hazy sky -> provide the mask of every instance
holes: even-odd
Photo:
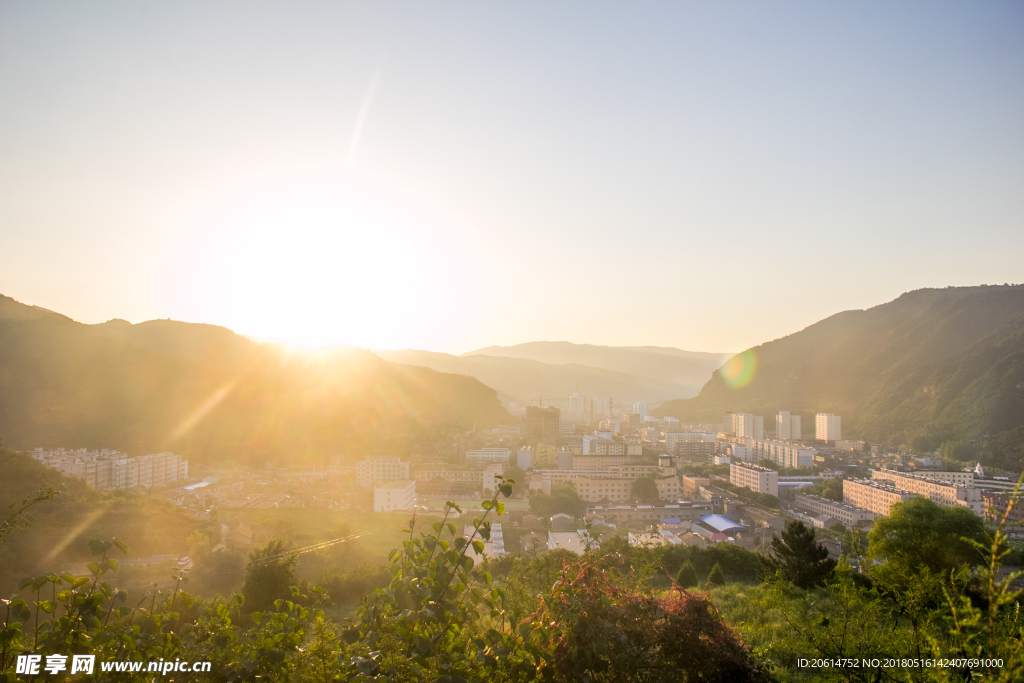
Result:
[[[840,310],[869,307],[921,287],[1024,281],[1024,2],[595,3],[0,2],[0,293],[89,322],[167,318],[221,324],[246,334],[305,342],[460,352],[483,346],[546,339],[616,345],[654,344],[709,351],[736,350],[788,334]]]

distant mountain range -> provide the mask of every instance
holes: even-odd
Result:
[[[376,448],[399,449],[413,437],[509,420],[494,391],[473,378],[436,372],[427,368],[393,364],[361,349],[341,349],[315,354],[295,354],[280,346],[257,344],[221,327],[160,320],[133,325],[120,319],[97,325],[84,325],[59,314],[0,296],[0,438],[11,448],[60,447],[116,448],[134,454],[170,449],[196,459],[223,458],[296,461]]]
[[[695,398],[666,402],[655,413],[687,420],[721,420],[725,411],[741,411],[764,415],[767,431],[776,411],[789,410],[803,415],[805,436],[813,434],[813,415],[820,411],[843,416],[843,436],[896,445],[913,442],[931,449],[948,440],[974,446],[979,456],[1019,471],[1024,441],[1024,285],[916,290],[872,309],[841,312],[794,334],[750,349],[734,362],[738,365],[755,363],[750,381],[744,384],[742,372],[731,378],[726,370],[718,370]]]
[[[500,399],[525,405],[543,398],[545,405],[567,407],[567,399],[573,393],[630,401],[637,400],[657,401],[694,395],[726,358],[726,354],[694,352],[662,347],[611,347],[563,342],[532,342],[508,347],[494,346],[469,352],[460,356],[416,350],[374,350],[377,355],[394,362],[425,366],[436,370],[473,376],[497,390]]]

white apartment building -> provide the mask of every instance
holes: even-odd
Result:
[[[717,444],[717,434],[713,433],[691,432],[665,432],[664,437],[666,449],[670,452],[674,451],[676,444],[681,443],[713,443]]]
[[[907,473],[919,477],[948,482],[963,486],[970,488],[974,488],[975,484],[975,474],[973,471],[965,472],[952,472],[928,471],[926,472],[919,472]]]
[[[148,488],[168,486],[188,477],[188,461],[182,459],[180,455],[168,452],[132,457],[120,452],[111,450],[91,451],[86,449],[72,450],[59,449],[47,450],[38,448],[29,453],[33,458],[47,466],[61,471],[66,475],[82,479],[91,487],[107,491],[123,489]]]
[[[740,414],[736,414],[736,436],[757,439],[764,439],[763,417],[744,413]]]
[[[781,467],[793,468],[800,467],[813,467],[813,457],[818,453],[815,449],[805,447],[795,443],[771,440],[746,439],[746,445],[751,448],[750,462],[756,462],[762,459],[769,459]]]
[[[802,438],[801,415],[791,415],[789,411],[781,411],[776,417],[776,439],[781,441],[794,440],[799,440]]]
[[[648,403],[642,401],[638,401],[633,403],[633,413],[639,415],[641,419],[646,418],[648,415],[649,408]]]
[[[416,503],[416,494],[415,481],[407,480],[385,482],[374,489],[374,501],[373,508],[374,512],[410,511]]]
[[[867,510],[878,516],[888,516],[892,505],[899,502],[913,498],[916,494],[886,484],[878,480],[844,479],[843,484],[844,503],[859,508]]]
[[[833,442],[841,440],[841,417],[837,415],[818,413],[815,419],[815,438],[820,441]]]
[[[762,494],[778,495],[778,472],[753,464],[741,462],[732,462],[730,466],[730,483],[734,485],[747,488]]]
[[[356,483],[361,486],[374,486],[382,482],[398,480],[408,480],[410,476],[409,463],[402,461],[399,456],[379,456],[365,459],[356,463]]]
[[[631,443],[609,440],[594,440],[590,442],[590,450],[588,454],[599,455],[634,456],[638,456],[642,454],[642,444],[636,443]]]
[[[591,414],[594,418],[607,417],[611,415],[611,409],[610,400],[605,398],[599,398],[595,397],[591,399]]]
[[[924,477],[924,476],[889,470],[872,470],[872,480],[879,481],[884,481],[899,489],[928,498],[937,504],[949,507],[961,506],[966,507],[980,516],[984,516],[984,503],[981,497],[981,490],[947,481]]]
[[[609,431],[599,431],[593,434],[584,434],[581,441],[583,454],[589,454],[595,452],[592,449],[592,444],[599,441],[612,441],[613,432]]]
[[[838,521],[848,528],[859,527],[866,522],[873,521],[875,516],[871,511],[853,506],[842,502],[826,499],[815,495],[803,494],[796,494],[794,503],[799,507],[812,512],[816,515],[825,515]]]
[[[484,449],[470,450],[466,451],[465,458],[467,464],[477,466],[496,463],[508,464],[511,457],[511,450],[507,448],[482,448]]]

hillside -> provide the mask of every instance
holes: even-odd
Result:
[[[37,463],[28,456],[0,447],[0,509],[6,511],[11,503],[19,503],[49,485],[61,494],[28,510],[31,521],[29,528],[12,532],[0,546],[0,590],[9,595],[17,590],[17,580],[27,576],[35,576],[44,571],[63,570],[74,564],[82,564],[93,559],[88,546],[88,539],[119,537],[128,543],[133,558],[184,552],[187,548],[186,539],[192,531],[203,528],[206,523],[193,518],[185,511],[172,505],[140,495],[122,492],[114,494],[95,491],[83,482]],[[69,528],[69,520],[76,523]]]
[[[1024,427],[1024,285],[916,290],[873,309],[841,312],[794,334],[745,351],[757,360],[753,377],[745,386],[733,387],[718,370],[695,398],[671,401],[661,406],[656,413],[688,420],[720,420],[725,411],[740,410],[766,416],[766,429],[771,415],[782,408],[805,415],[805,435],[816,411],[843,415],[843,436],[897,445],[915,440],[921,447],[934,448],[947,440],[973,444],[981,457],[1020,470],[1021,444]]]
[[[638,376],[619,371],[573,363],[553,364],[520,358],[483,355],[454,356],[449,354],[412,350],[374,350],[376,355],[393,362],[428,367],[438,371],[472,376],[498,391],[498,398],[504,402],[513,401],[525,406],[542,395],[546,405],[567,408],[567,398],[576,391],[585,395],[615,398],[623,400],[658,400],[696,394],[696,388],[667,380]]]
[[[694,395],[726,358],[725,354],[686,351],[668,347],[617,347],[542,341],[504,347],[496,346],[479,349],[463,354],[463,358],[480,356],[523,359],[554,366],[571,365],[610,371],[631,377],[652,392],[645,397],[653,400]],[[597,395],[614,395],[609,391],[593,391]],[[667,388],[670,394],[663,394]]]
[[[133,326],[123,321],[87,326],[55,313],[0,297],[0,435],[8,447],[108,447],[136,454],[170,449],[196,460],[224,457],[249,460],[319,458],[385,445],[397,448],[413,434],[434,434],[441,430],[507,420],[494,391],[472,378],[390,363],[362,350],[342,349],[317,353],[291,353],[280,347],[256,344],[220,327],[156,320]]]

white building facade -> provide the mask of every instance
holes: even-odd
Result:
[[[815,436],[816,440],[828,442],[833,442],[841,440],[841,417],[837,415],[818,413],[815,419]]]

